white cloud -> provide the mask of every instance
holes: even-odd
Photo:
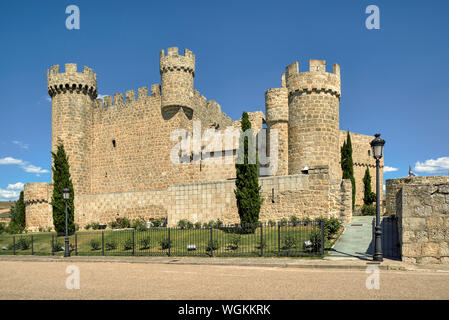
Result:
[[[3,189],[0,188],[0,201],[14,201],[18,199],[20,194],[20,191],[15,190],[11,190]]]
[[[28,144],[22,143],[24,142],[14,140],[13,142],[12,140],[12,143],[17,145],[21,148],[28,150],[29,146]]]
[[[12,164],[17,165],[21,168],[26,172],[30,173],[34,173],[38,176],[43,173],[47,173],[50,171],[46,169],[43,169],[40,167],[35,166],[26,161],[20,160],[22,159],[17,159],[10,157],[0,158],[0,165],[8,165]]]
[[[394,172],[398,170],[398,168],[391,167],[387,166],[384,166],[383,172],[385,173],[386,172]]]
[[[97,97],[98,99],[102,99],[106,96],[108,95],[106,95],[98,94]]]
[[[7,189],[8,190],[22,190],[24,186],[24,183],[20,182],[18,182],[14,184],[8,184]]]
[[[449,172],[449,157],[441,157],[437,159],[436,160],[432,159],[427,160],[423,162],[416,162],[414,170],[418,172],[437,173]]]

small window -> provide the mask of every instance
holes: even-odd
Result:
[[[368,150],[368,156],[371,156],[371,150]]]
[[[113,146],[115,149],[116,145],[116,140],[115,139],[113,140],[112,141]]]

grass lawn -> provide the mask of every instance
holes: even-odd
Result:
[[[168,255],[175,256],[211,256],[210,241],[212,236],[213,256],[222,257],[255,256],[261,256],[263,251],[263,257],[283,256],[300,257],[320,257],[319,252],[310,252],[303,249],[303,243],[311,238],[312,230],[319,230],[319,226],[290,225],[288,226],[267,226],[257,228],[253,234],[238,234],[235,229],[214,229],[204,228],[198,229],[154,228],[143,231],[124,230],[118,231],[82,231],[76,233],[76,246],[78,255],[89,256],[101,255],[112,256],[130,255],[143,256],[164,256]],[[27,249],[18,245],[21,237],[26,238],[30,242],[33,235],[33,250],[35,255],[51,255],[52,234],[56,248],[64,246],[64,236],[57,236],[53,233],[35,233],[33,234],[16,235],[16,254],[31,254],[31,245]],[[13,254],[12,245],[13,239],[12,235],[2,235],[0,239],[0,254]],[[71,235],[69,238],[72,249],[72,255],[75,255],[75,235]],[[326,241],[326,249],[330,248],[332,242]],[[57,251],[54,255],[63,255],[63,251]],[[169,249],[168,242],[168,237],[170,237],[171,244]],[[161,241],[167,243],[163,248]],[[9,250],[1,250],[5,246]]]

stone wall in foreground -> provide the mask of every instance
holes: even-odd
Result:
[[[442,183],[436,182],[423,185],[404,185],[398,192],[396,198],[396,206],[399,226],[399,238],[402,249],[402,260],[407,262],[418,263],[449,263],[449,183]]]
[[[219,219],[226,224],[239,222],[239,218],[234,194],[235,180],[221,180],[200,183],[178,184],[161,191],[141,191],[110,193],[91,195],[82,195],[75,197],[75,222],[81,226],[93,222],[108,223],[119,217],[126,217],[132,220],[142,216],[146,220],[153,218],[168,218],[168,226],[175,226],[180,219],[187,219],[193,222],[206,222]],[[264,177],[259,180],[263,202],[260,213],[260,221],[277,220],[295,215],[299,218],[312,217],[335,217],[347,222],[351,221],[352,216],[351,205],[351,186],[349,180],[336,180],[329,182],[329,171],[327,167],[309,170],[308,174],[302,174],[287,176]]]

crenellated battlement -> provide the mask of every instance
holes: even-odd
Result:
[[[116,93],[112,96],[104,96],[103,99],[95,99],[94,104],[94,108],[101,108],[106,109],[110,107],[116,107],[125,106],[134,102],[149,98],[148,97],[148,87],[142,87],[137,89],[137,98],[135,90],[128,90],[125,92],[125,96],[121,93]],[[151,93],[150,97],[160,97],[160,84],[152,84],[151,87]]]
[[[96,75],[93,70],[85,66],[84,67],[82,72],[77,72],[77,65],[69,63],[70,64],[65,64],[65,72],[61,73],[58,65],[52,66],[47,72],[47,87],[49,95],[53,98],[56,94],[69,92],[71,93],[87,94],[94,100],[97,96],[97,82]]]
[[[309,93],[314,92],[326,92],[336,96],[339,100],[341,97],[340,68],[338,64],[333,64],[333,73],[326,72],[326,62],[323,60],[315,60],[311,59],[309,62],[309,72],[299,72],[299,66],[298,62],[295,62],[286,67],[286,85],[289,95],[299,92]]]
[[[190,50],[186,49],[184,51],[184,56],[178,54],[178,47],[172,47],[167,49],[167,55],[165,55],[165,51],[161,49],[160,56],[160,75],[168,71],[180,70],[191,73],[194,77],[195,71],[195,55]]]

